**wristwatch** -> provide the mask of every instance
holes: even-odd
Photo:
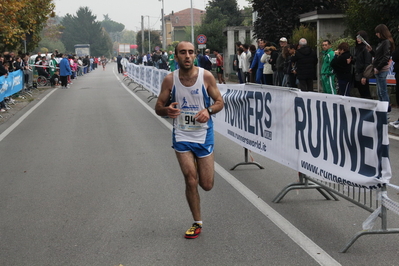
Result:
[[[207,110],[209,114],[212,114],[213,111],[211,107],[208,107]]]

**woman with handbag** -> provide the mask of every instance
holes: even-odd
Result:
[[[367,66],[371,64],[372,60],[371,54],[367,51],[366,44],[362,41],[364,40],[368,43],[368,34],[364,31],[358,31],[356,39],[356,43],[353,60],[355,75],[355,79],[354,83],[360,94],[361,98],[372,99],[370,92],[369,85],[369,78],[365,77],[363,74]]]
[[[375,29],[376,36],[378,37],[380,41],[375,51],[369,46],[366,47],[374,57],[372,64],[374,67],[374,72],[376,80],[377,89],[378,95],[380,101],[385,101],[389,103],[389,97],[387,87],[387,81],[386,79],[389,71],[391,54],[395,49],[395,45],[391,34],[387,26],[383,24],[379,24]],[[388,103],[388,113],[392,109]]]

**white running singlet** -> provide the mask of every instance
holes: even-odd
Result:
[[[177,142],[189,142],[205,144],[206,143],[213,144],[213,123],[211,117],[207,123],[200,123],[193,118],[200,111],[210,106],[210,98],[204,84],[204,68],[198,68],[199,71],[196,83],[192,87],[187,87],[181,84],[179,77],[179,70],[175,70],[173,73],[172,102],[176,102],[180,103],[175,107],[180,109],[181,114],[176,118],[174,120],[174,127],[173,136]]]

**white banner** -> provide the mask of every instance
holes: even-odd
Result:
[[[274,86],[239,84],[232,85],[218,85],[224,100],[224,109],[213,117],[216,131],[242,146],[252,151],[319,180],[372,189],[389,182],[391,175],[391,169],[389,159],[389,143],[387,121],[387,102],[319,93],[305,92],[295,89]],[[128,74],[135,82],[144,86],[155,95],[159,95],[161,84],[168,72],[151,67],[129,64]]]
[[[387,102],[368,100],[357,98],[318,93],[302,92],[298,90],[280,87],[260,85],[218,85],[225,103],[223,110],[215,115],[214,119],[216,131],[248,149],[305,174],[320,180],[355,186],[370,188],[377,188],[383,183],[388,183],[391,176],[391,170],[388,155],[389,142],[387,124]]]

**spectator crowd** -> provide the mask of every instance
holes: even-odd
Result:
[[[39,53],[31,56],[29,53],[20,53],[16,55],[14,52],[5,52],[0,55],[0,76],[6,76],[11,72],[19,70],[23,71],[25,91],[37,86],[37,81],[41,78],[46,79],[46,84],[53,86],[61,86],[61,88],[68,88],[72,81],[89,73],[97,68],[100,63],[102,65],[104,70],[108,60],[104,56],[100,57],[86,56],[78,57],[80,56],[63,54],[55,50],[54,53]],[[0,103],[0,112],[5,112],[10,108],[9,103],[13,103],[15,101],[11,97],[7,97],[2,101]],[[37,71],[38,78],[35,78],[34,71]]]

